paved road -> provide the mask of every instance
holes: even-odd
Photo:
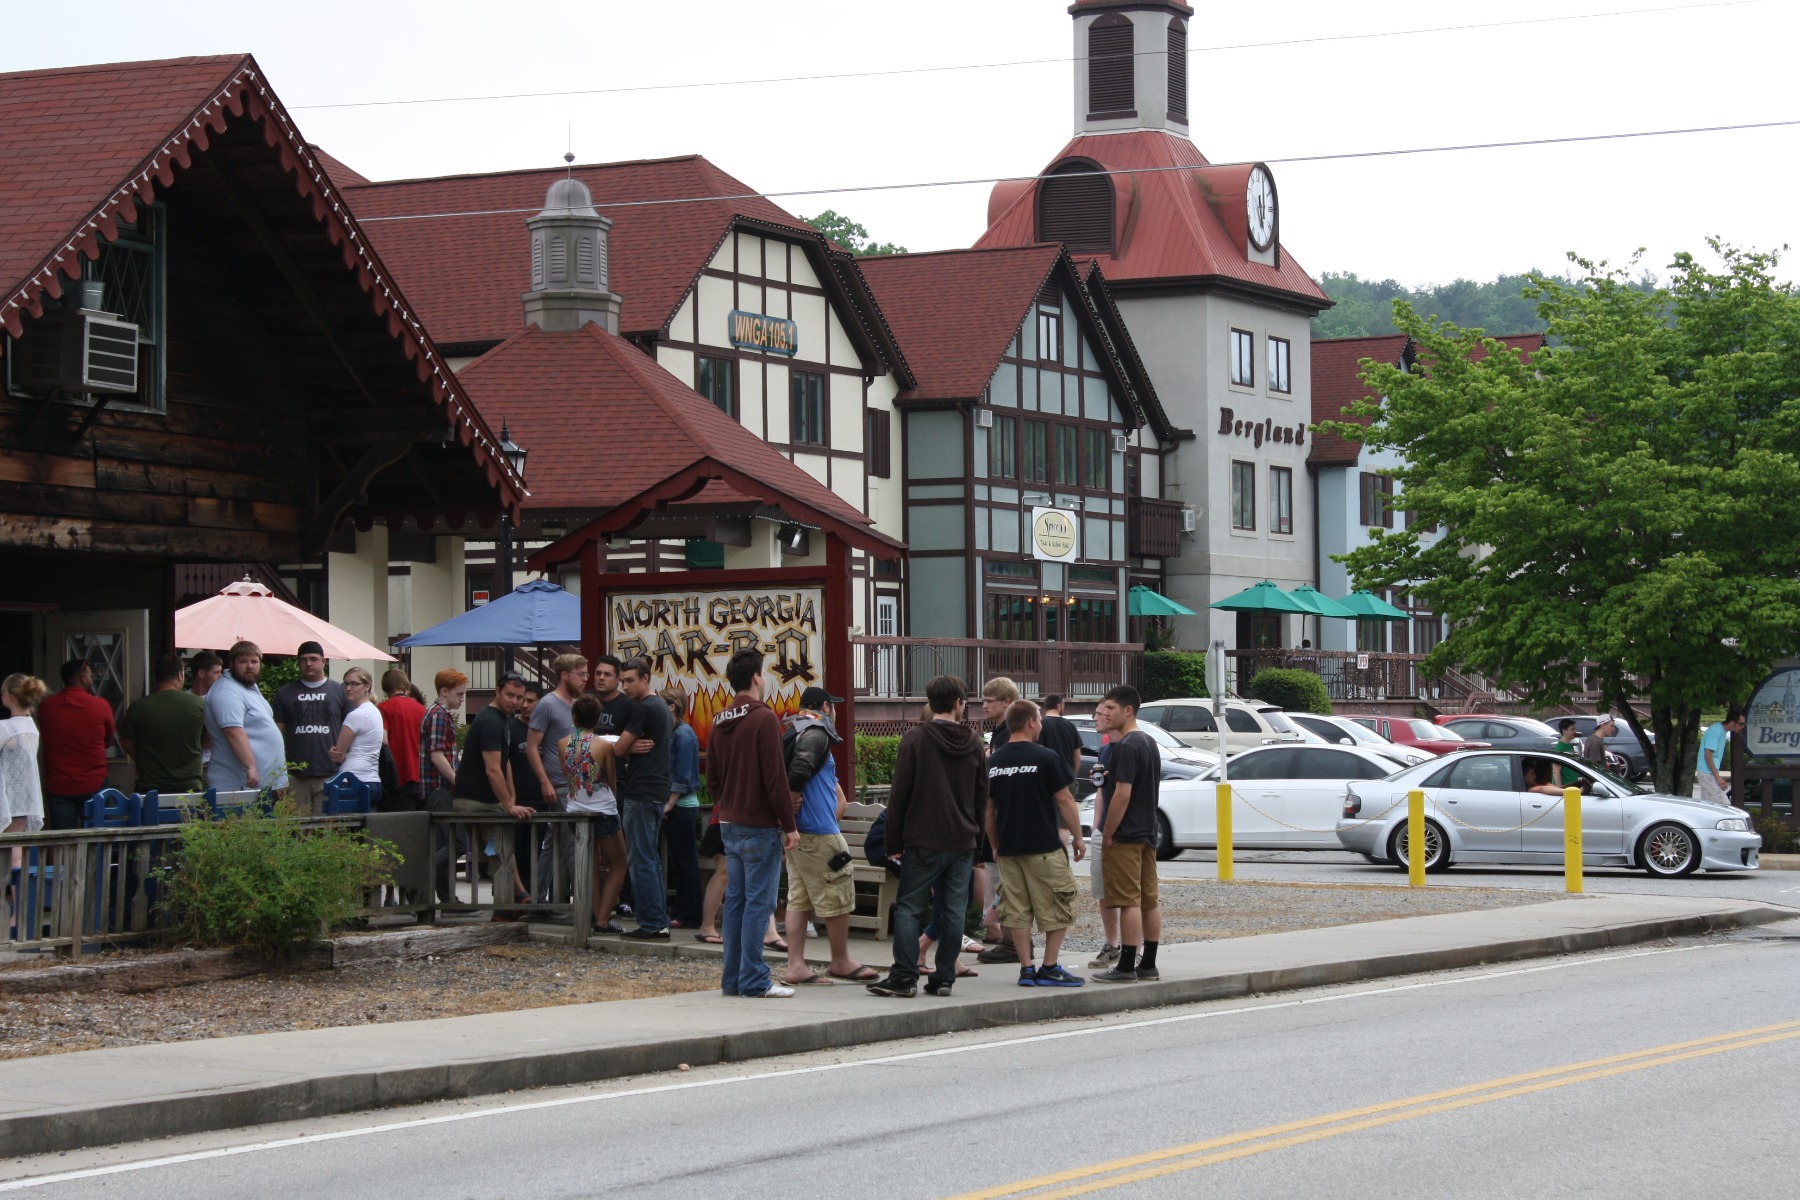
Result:
[[[1680,896],[1685,895],[1753,900],[1800,908],[1800,871],[1766,870],[1724,873],[1700,872],[1679,880],[1654,880],[1642,872],[1619,869],[1589,869],[1583,873],[1586,891]],[[1406,875],[1392,867],[1368,864],[1361,856],[1339,851],[1239,851],[1234,857],[1236,879],[1252,881],[1344,883],[1406,886]],[[1428,886],[1504,887],[1562,892],[1566,884],[1561,866],[1455,866],[1446,872],[1428,876]],[[1160,878],[1216,879],[1216,858],[1212,851],[1188,850],[1173,860],[1159,864]]]
[[[953,1196],[1286,1197],[1326,1191],[1340,1197],[1485,1197],[1526,1194],[1636,1197],[1702,1190],[1711,1198],[1770,1196],[1790,1189],[1796,1158],[1790,1125],[1792,1081],[1800,1070],[1800,920],[1722,937],[1363,986],[841,1051],[484,1101],[364,1115],[1,1165],[0,1190],[49,1197],[489,1197]],[[17,1179],[48,1171],[67,1173],[60,1181]]]

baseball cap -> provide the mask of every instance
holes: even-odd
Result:
[[[831,695],[825,688],[814,686],[805,689],[800,696],[800,707],[804,709],[819,709],[828,703],[834,705],[842,703],[843,697]]]

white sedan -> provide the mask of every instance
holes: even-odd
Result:
[[[1290,745],[1252,748],[1230,757],[1227,773],[1232,792],[1233,847],[1248,849],[1305,849],[1342,850],[1336,830],[1348,781],[1382,780],[1400,766],[1387,755],[1359,746]],[[1192,780],[1162,780],[1159,793],[1159,857],[1172,858],[1183,849],[1217,847],[1217,767]]]

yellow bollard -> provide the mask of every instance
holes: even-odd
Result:
[[[1563,794],[1564,816],[1565,884],[1567,893],[1578,894],[1583,892],[1583,843],[1581,817],[1581,792],[1578,787],[1565,787]]]
[[[1408,812],[1407,838],[1408,856],[1409,886],[1419,888],[1426,886],[1425,867],[1425,845],[1424,794],[1422,790],[1412,789],[1407,794]]]
[[[1232,800],[1231,787],[1228,782],[1219,782],[1216,792],[1218,845],[1217,850],[1218,880],[1222,882],[1234,881],[1234,867],[1232,845]]]

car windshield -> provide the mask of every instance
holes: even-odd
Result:
[[[1355,721],[1346,721],[1341,724],[1337,722],[1325,722],[1331,729],[1349,737],[1356,743],[1376,748],[1389,747],[1392,743]]]
[[[1554,740],[1559,737],[1558,731],[1545,722],[1530,718],[1509,718],[1507,722],[1523,731],[1536,736],[1546,736]]]
[[[1385,760],[1392,763],[1396,772],[1406,769],[1414,765],[1411,759],[1402,756],[1398,753],[1378,750],[1372,751]]]
[[[1421,719],[1409,719],[1403,722],[1419,741],[1454,741],[1459,742],[1465,740],[1454,731]]]
[[[1258,709],[1258,713],[1268,724],[1276,732],[1291,734],[1300,734],[1301,730],[1290,720],[1284,712],[1278,709]]]
[[[1178,739],[1161,727],[1140,721],[1137,728],[1163,748],[1191,753],[1194,749]],[[1100,735],[1090,719],[1075,722],[1085,747],[1096,751],[1102,743]]]

